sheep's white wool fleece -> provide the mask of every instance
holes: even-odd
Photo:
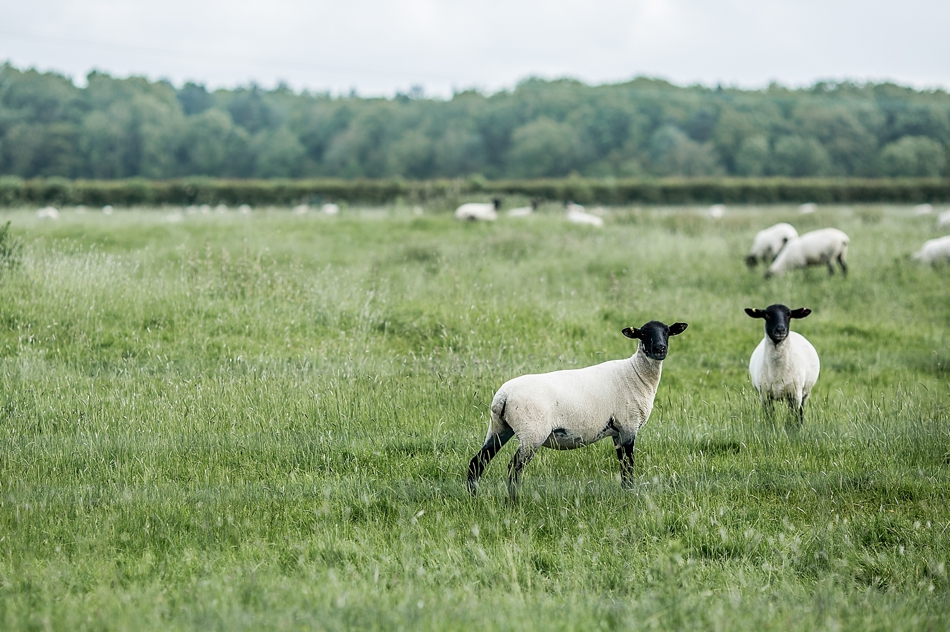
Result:
[[[837,258],[840,253],[843,259],[846,254],[850,239],[844,232],[834,228],[824,228],[806,233],[788,242],[778,255],[769,268],[769,273],[779,275],[791,269],[823,264]]]
[[[607,362],[585,368],[519,376],[503,384],[494,397],[491,408],[492,422],[488,437],[501,432],[506,421],[522,445],[566,449],[581,447],[620,432],[632,436],[649,418],[661,376],[662,362],[648,358],[641,350],[629,358]],[[553,437],[552,432],[557,429],[563,430],[559,437]]]
[[[760,231],[755,235],[749,255],[759,260],[766,261],[774,258],[787,242],[798,237],[798,233],[792,225],[782,222],[769,227]]]
[[[753,387],[759,392],[763,402],[767,399],[778,400],[791,400],[798,405],[806,398],[817,381],[820,369],[820,362],[817,352],[808,340],[796,332],[789,332],[787,338],[777,345],[766,335],[753,352],[750,359],[749,368]]]

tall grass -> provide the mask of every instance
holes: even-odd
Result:
[[[945,270],[914,266],[907,256],[931,235],[932,222],[900,207],[830,207],[804,217],[785,207],[733,209],[719,222],[689,208],[623,208],[613,212],[604,231],[567,226],[553,211],[490,225],[459,224],[444,216],[415,216],[406,208],[352,209],[342,217],[294,216],[284,211],[171,218],[162,212],[64,213],[56,223],[22,212],[4,212],[22,246],[17,267],[0,270],[0,626],[9,629],[429,629],[498,627],[520,629],[716,628],[721,629],[943,629],[950,625],[950,424],[950,313]],[[505,503],[506,447],[486,473],[479,499],[464,493],[464,469],[484,437],[490,396],[505,379],[526,372],[583,366],[634,352],[619,329],[654,319],[688,321],[690,330],[672,341],[653,415],[638,441],[636,491],[621,491],[612,447],[604,444],[570,452],[543,451],[526,470],[520,503]],[[812,307],[814,313],[794,327],[812,341],[822,358],[822,373],[801,428],[783,411],[768,419],[748,384],[746,362],[763,331],[741,308],[775,303]],[[801,230],[834,224],[852,237],[848,279],[814,270],[766,282],[741,259],[756,229],[789,220]]]

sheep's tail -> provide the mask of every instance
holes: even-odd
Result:
[[[499,434],[511,429],[505,418],[508,394],[503,387],[496,393],[491,404],[491,422],[488,431],[488,437]]]

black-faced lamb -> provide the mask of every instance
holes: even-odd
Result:
[[[519,376],[504,383],[493,398],[489,428],[483,447],[471,460],[468,470],[467,487],[472,496],[476,494],[479,480],[485,468],[500,449],[513,437],[517,437],[519,446],[509,465],[508,490],[511,500],[515,500],[521,472],[541,446],[556,449],[575,449],[611,436],[620,465],[622,486],[629,487],[632,483],[634,464],[634,446],[637,432],[649,419],[660,380],[663,360],[667,357],[669,337],[682,333],[687,327],[687,323],[675,323],[669,327],[660,321],[651,321],[639,328],[625,328],[622,332],[626,337],[639,340],[638,349],[631,358],[610,361],[585,368]]]
[[[827,265],[830,275],[834,274],[834,264],[835,260],[840,267],[843,275],[847,275],[846,257],[850,239],[844,232],[834,228],[826,228],[809,232],[789,241],[776,257],[765,274],[765,278],[784,274],[788,270],[818,265]]]
[[[764,310],[751,308],[745,310],[750,317],[765,319],[765,336],[753,352],[749,364],[751,381],[767,410],[771,413],[773,401],[785,400],[798,415],[800,422],[804,419],[805,404],[818,378],[820,367],[818,354],[810,342],[800,334],[790,331],[790,321],[807,317],[812,311],[807,308],[790,309],[782,304],[772,304]]]
[[[745,260],[749,267],[755,267],[759,262],[770,264],[789,241],[798,237],[798,233],[792,225],[782,222],[769,227],[758,232],[755,236],[748,255]]]

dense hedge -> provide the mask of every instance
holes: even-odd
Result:
[[[846,203],[869,202],[912,203],[950,201],[950,179],[797,179],[775,178],[747,179],[587,179],[581,178],[489,181],[481,178],[421,181],[401,180],[254,180],[190,179],[151,181],[142,179],[112,180],[24,179],[0,176],[0,205],[9,207],[52,204],[102,206],[219,204],[291,205],[303,202],[342,201],[357,203],[386,203],[399,200],[412,203],[447,201],[495,195],[518,195],[552,201],[572,200],[582,203],[622,204],[637,203],[662,204],[716,203]]]

